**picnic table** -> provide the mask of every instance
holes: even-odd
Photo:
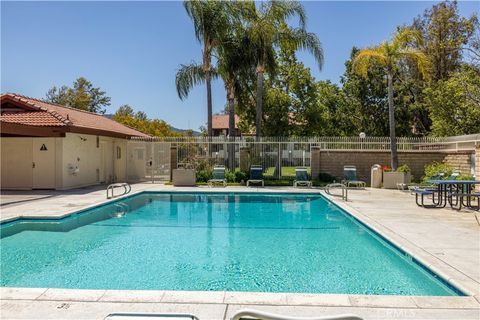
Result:
[[[432,205],[425,205],[423,202],[423,193],[422,196],[422,206],[426,207],[443,208],[448,204],[453,208],[461,210],[462,206],[479,211],[480,207],[480,193],[474,192],[475,185],[480,184],[480,181],[470,180],[438,180],[434,179],[427,182],[437,186],[436,190],[424,190],[424,192],[432,195]],[[472,202],[476,198],[476,205]]]

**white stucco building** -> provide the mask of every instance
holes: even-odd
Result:
[[[35,189],[67,189],[109,182],[126,180],[126,157],[127,141],[133,137],[149,137],[146,134],[116,122],[101,115],[72,108],[66,107],[19,95],[7,93],[0,96],[1,102],[0,128],[1,132],[1,188],[22,190]]]

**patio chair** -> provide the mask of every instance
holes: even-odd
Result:
[[[190,314],[160,313],[137,313],[133,312],[131,313],[112,313],[106,316],[103,320],[143,320],[148,319],[152,320],[156,319],[161,320],[199,320],[199,318],[194,315]]]
[[[215,166],[213,169],[213,178],[208,180],[208,185],[209,187],[213,187],[215,184],[219,184],[220,182],[225,188],[227,185],[227,181],[225,177],[225,167],[223,166]]]
[[[251,309],[241,309],[234,314],[230,319],[231,320],[251,319],[274,320],[363,320],[363,318],[353,314],[343,314],[331,316],[304,317],[289,316],[271,313],[269,312]]]
[[[293,183],[293,187],[298,187],[299,185],[303,185],[308,187],[312,187],[312,181],[309,179],[307,171],[307,168],[303,167],[298,167],[296,168],[295,169],[295,179]]]
[[[350,165],[345,165],[344,168],[344,180],[342,180],[342,183],[349,187],[365,188],[366,186],[366,182],[359,180],[358,181],[356,166]]]
[[[247,179],[247,186],[250,186],[250,183],[261,183],[263,188],[264,186],[263,170],[262,166],[254,165],[253,164],[250,168],[250,177],[248,181]]]

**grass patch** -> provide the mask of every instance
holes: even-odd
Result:
[[[281,168],[281,176],[284,177],[294,177],[295,175],[295,168],[297,167],[291,166],[285,166]],[[268,167],[265,172],[264,175],[267,176],[274,176],[275,168],[276,167]],[[309,167],[307,167],[307,172],[310,176],[311,172],[311,168]]]

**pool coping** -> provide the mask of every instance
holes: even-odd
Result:
[[[1,220],[1,224],[21,219],[61,219],[71,215],[137,195],[142,193],[157,192],[169,192],[180,193],[191,192],[214,193],[229,193],[233,192],[242,193],[300,193],[319,194],[332,202],[338,207],[376,233],[385,240],[411,256],[446,281],[466,294],[466,296],[416,296],[382,295],[326,294],[282,293],[257,292],[203,291],[134,290],[103,290],[42,288],[0,287],[0,300],[25,300],[111,302],[131,303],[135,302],[154,303],[245,304],[295,306],[331,306],[354,307],[373,307],[458,309],[480,309],[480,288],[469,278],[462,273],[394,232],[373,219],[367,216],[335,197],[321,192],[321,189],[298,189],[294,190],[258,188],[241,189],[231,188],[221,190],[217,189],[206,189],[190,188],[153,190],[149,188],[136,191],[126,195],[112,199],[107,199],[79,209],[68,210],[62,214],[49,217],[21,215]]]

